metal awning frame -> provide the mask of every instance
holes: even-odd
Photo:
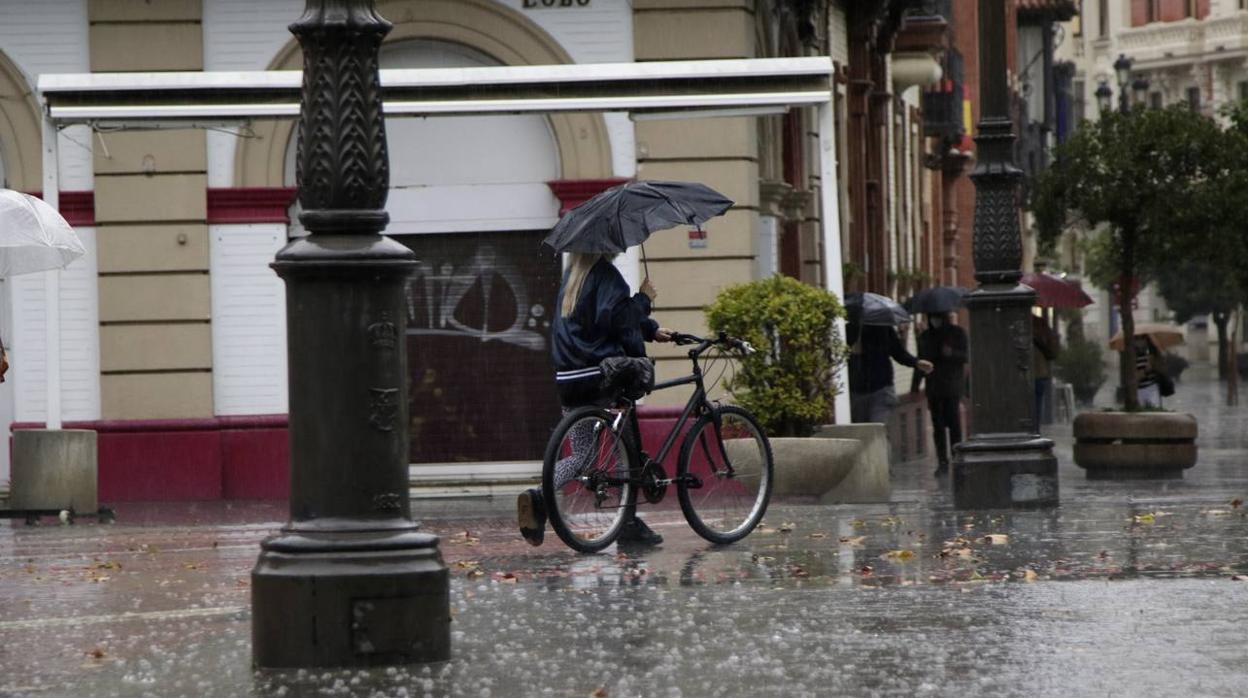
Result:
[[[429,117],[462,115],[539,114],[578,112],[626,112],[635,120],[697,118],[785,113],[791,107],[816,107],[818,114],[819,161],[821,185],[825,288],[843,298],[835,122],[832,108],[834,64],[829,56],[814,57],[455,68],[380,70],[384,110],[387,117]],[[43,111],[43,197],[59,208],[58,131],[66,126],[84,124],[98,130],[239,127],[257,119],[295,119],[299,113],[302,71],[254,71],[238,72],[101,73],[40,75],[37,86]],[[59,298],[59,271],[45,273],[47,340],[47,428],[61,429]],[[849,397],[843,381],[835,405],[837,423],[849,422]],[[844,337],[843,326],[838,322],[837,333]]]

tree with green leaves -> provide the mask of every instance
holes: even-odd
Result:
[[[1172,311],[1176,322],[1183,323],[1198,315],[1209,314],[1216,328],[1218,352],[1218,378],[1225,380],[1230,362],[1227,330],[1230,319],[1242,300],[1243,294],[1234,256],[1226,256],[1216,259],[1183,258],[1159,269],[1156,276],[1158,290]]]
[[[1134,336],[1132,287],[1150,281],[1175,260],[1190,257],[1194,249],[1206,254],[1231,241],[1221,239],[1223,215],[1212,210],[1230,174],[1246,164],[1228,150],[1229,136],[1212,120],[1181,106],[1155,110],[1137,108],[1128,114],[1106,113],[1096,123],[1089,123],[1056,149],[1054,164],[1037,178],[1032,189],[1032,204],[1042,240],[1050,244],[1067,228],[1075,225],[1091,232],[1085,252],[1090,278],[1101,287],[1119,286],[1118,302],[1124,338]],[[1126,410],[1139,409],[1135,362],[1131,341],[1125,341],[1120,356],[1120,377]]]

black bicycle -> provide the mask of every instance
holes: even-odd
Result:
[[[675,484],[681,510],[692,529],[712,543],[729,544],[744,538],[755,528],[767,510],[773,483],[773,458],[769,441],[754,415],[737,406],[715,404],[707,398],[701,357],[712,347],[730,351],[753,352],[748,343],[722,333],[711,339],[676,332],[672,340],[679,345],[696,345],[687,353],[694,367],[690,375],[654,385],[654,391],[693,383],[695,390],[654,458],[642,451],[634,402],[620,397],[615,408],[581,407],[567,414],[558,424],[546,448],[541,485],[548,515],[555,532],[569,547],[582,552],[597,552],[612,544],[636,506],[639,492],[649,504],[663,500],[669,485]],[[696,420],[683,438],[675,477],[669,477],[662,466],[689,420]]]

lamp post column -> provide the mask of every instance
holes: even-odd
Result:
[[[286,284],[291,464],[290,520],[278,534],[265,540],[252,575],[253,662],[259,667],[362,666],[434,661],[450,658],[449,578],[434,536],[420,532],[410,516],[408,476],[408,417],[404,283],[416,264],[411,250],[381,234],[387,223],[388,163],[377,51],[391,25],[375,13],[372,0],[307,0],[305,14],[290,27],[303,49],[304,67],[296,165],[303,223],[311,233],[278,251],[273,267]]]
[[[967,299],[970,317],[970,347],[972,432],[968,440],[956,448],[953,471],[954,504],[961,509],[1051,506],[1058,502],[1057,465],[1050,440],[1040,437],[1034,405],[1034,387],[1031,367],[1032,337],[1030,313],[1036,293],[1018,281],[1021,277],[1022,245],[1019,223],[1018,186],[1023,174],[1013,161],[1014,134],[1006,72],[1006,0],[979,0],[979,18],[981,118],[977,129],[978,162],[971,176],[977,190],[972,243],[978,287]]]

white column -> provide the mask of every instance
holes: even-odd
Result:
[[[45,273],[46,381],[47,399],[46,428],[51,430],[62,429],[61,413],[60,317],[60,269],[54,269]],[[43,171],[43,199],[51,208],[59,210],[58,134],[54,125],[45,115],[42,119]]]
[[[835,123],[832,102],[828,101],[818,106],[818,130],[819,134],[821,215],[823,230],[823,254],[825,277],[825,288],[840,299],[844,299],[840,227],[839,188],[837,178],[837,160]],[[846,424],[850,422],[850,402],[847,382],[843,374],[837,377],[839,392],[835,399],[835,424]],[[844,340],[845,332],[843,320],[837,320],[834,329],[835,334]]]

